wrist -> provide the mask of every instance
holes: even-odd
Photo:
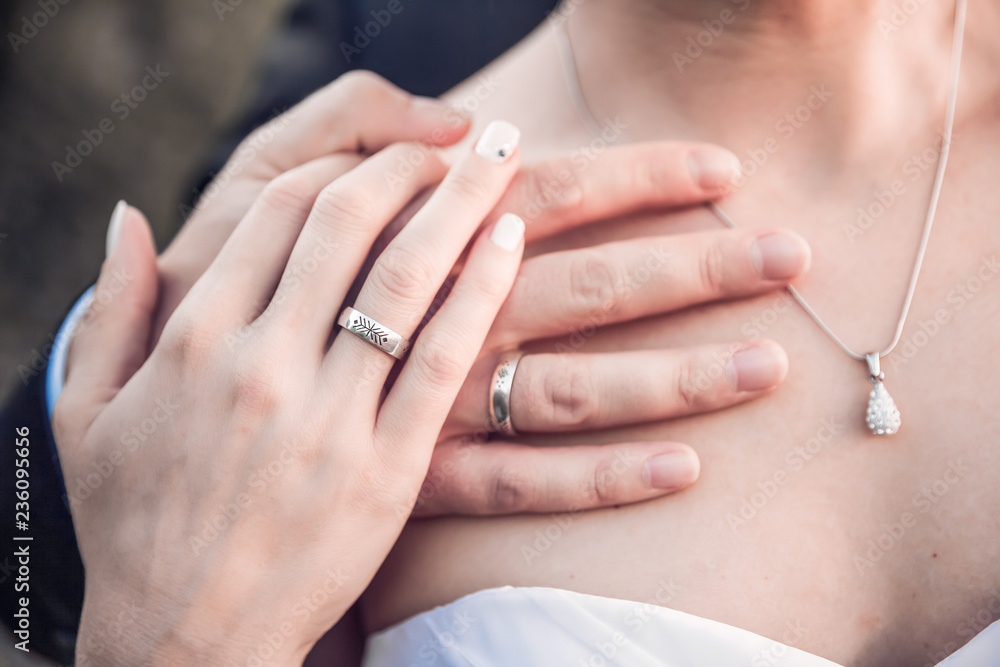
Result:
[[[252,610],[244,610],[246,615],[223,622],[209,617],[193,606],[183,609],[145,599],[139,601],[124,596],[102,595],[100,599],[86,598],[76,644],[76,667],[165,667],[179,665],[227,666],[265,664],[275,667],[301,666],[310,646],[296,646],[293,641],[284,642],[276,649],[265,641],[270,628],[264,622],[255,624],[249,616]]]

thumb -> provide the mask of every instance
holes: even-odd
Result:
[[[100,409],[110,401],[146,360],[153,312],[157,303],[158,281],[155,246],[149,225],[144,215],[121,200],[113,211],[108,230],[107,247],[108,253],[95,286],[89,308],[74,332],[68,353],[67,374],[64,393],[84,398],[92,411],[86,423],[90,423]]]

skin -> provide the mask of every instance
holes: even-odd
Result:
[[[411,521],[364,599],[367,626],[374,631],[471,592],[500,585],[549,586],[637,601],[653,600],[666,580],[676,586],[666,606],[741,627],[851,666],[928,664],[952,653],[997,616],[1000,575],[1000,450],[998,359],[1000,229],[992,218],[1000,203],[994,180],[1000,172],[996,33],[1000,20],[996,6],[973,3],[969,11],[955,139],[930,247],[900,346],[883,364],[887,386],[903,413],[902,431],[888,439],[872,438],[863,422],[868,370],[839,351],[797,306],[773,294],[746,301],[703,307],[599,331],[579,351],[586,354],[768,336],[787,349],[791,370],[787,381],[770,396],[722,413],[574,436],[574,442],[616,442],[623,437],[680,440],[695,447],[703,466],[699,483],[678,496],[576,515],[550,546],[537,547],[537,533],[555,525],[552,515]],[[954,6],[928,4],[886,39],[877,27],[892,3],[760,2],[743,11],[731,3],[609,1],[578,4],[568,20],[584,91],[597,119],[620,116],[628,123],[621,142],[671,138],[719,142],[745,159],[773,136],[781,146],[722,206],[745,229],[784,227],[800,232],[815,250],[812,268],[795,285],[855,350],[882,349],[891,338],[913,263],[936,161],[912,157],[933,146],[942,123]],[[522,127],[525,164],[587,144],[592,138],[574,116],[550,27],[544,26],[485,72],[501,84],[482,105],[476,124],[502,116]],[[702,208],[631,217],[528,247],[527,255],[625,238],[718,229],[720,222]],[[728,7],[740,15],[698,59],[678,72],[671,55]],[[787,138],[774,124],[806,101],[813,85],[824,85],[834,94]],[[862,234],[854,234],[858,207],[867,208],[898,179],[904,191]],[[475,90],[477,75],[451,95],[458,101]],[[536,343],[535,352],[554,351],[552,340]]]
[[[512,246],[484,241],[499,211],[524,207],[543,173],[562,172],[565,158],[518,170],[518,150],[491,161],[465,147],[449,169],[440,151],[397,140],[406,136],[453,144],[469,128],[441,103],[413,99],[368,73],[340,79],[302,104],[270,137],[247,164],[242,149],[233,159],[241,168],[203,200],[193,219],[165,254],[157,258],[142,214],[126,205],[109,230],[109,252],[90,309],[74,333],[64,390],[55,408],[53,424],[66,480],[92,479],[94,467],[109,470],[86,496],[69,497],[88,580],[77,650],[79,664],[229,664],[262,650],[262,632],[282,663],[294,664],[362,593],[410,514],[536,512],[611,505],[666,494],[693,482],[699,467],[690,449],[676,442],[624,441],[615,446],[478,446],[483,407],[456,395],[486,396],[482,377],[469,368],[528,335],[556,335],[587,315],[573,299],[558,300],[559,290],[576,293],[557,276],[594,263],[596,250],[547,255],[520,266],[522,224]],[[599,390],[616,389],[615,368],[642,368],[648,386],[660,399],[638,412],[622,401],[580,422],[552,410],[520,411],[528,428],[561,432],[713,410],[765,395],[784,378],[788,359],[774,343],[761,341],[737,346],[707,345],[646,354],[532,355],[519,377],[538,380],[511,398],[544,407],[550,387],[577,365]],[[710,146],[662,142],[611,151],[600,168],[575,175],[584,199],[567,198],[534,218],[530,238],[538,240],[617,213],[697,202],[720,193],[719,178],[693,180],[689,162]],[[806,269],[809,247],[792,234],[792,260],[753,262],[758,233],[736,230],[662,242],[680,281],[658,296],[656,280],[637,287],[608,320],[626,321],[707,301],[769,291]],[[416,341],[401,364],[333,326],[345,300]],[[681,394],[682,383],[650,381],[650,355],[674,369],[722,368],[700,397]],[[705,283],[700,266],[710,256],[726,259],[725,281]],[[600,250],[627,265],[641,258],[634,242]],[[672,474],[645,474],[644,462],[671,454]],[[425,158],[394,183],[385,177],[414,152]],[[111,646],[103,639],[124,612],[131,617],[124,635]],[[618,458],[634,463],[607,483],[598,474]],[[316,585],[330,586],[324,602],[315,602]],[[415,337],[433,302],[433,314]],[[393,221],[397,230],[377,237]],[[735,362],[750,353],[755,363]]]

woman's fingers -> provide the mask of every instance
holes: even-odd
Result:
[[[84,432],[96,416],[146,360],[153,310],[156,306],[158,286],[153,236],[143,214],[121,201],[116,207],[109,225],[108,246],[109,254],[102,267],[88,310],[71,334],[72,344],[69,349],[72,362],[67,364],[66,390],[62,395],[78,402],[70,411],[75,415],[72,427]],[[55,423],[61,423],[59,416],[66,406],[61,400],[56,406]],[[78,405],[82,399],[87,405]]]
[[[263,310],[275,288],[305,223],[319,196],[330,183],[356,166],[361,160],[355,156],[335,155],[320,158],[286,172],[269,183],[211,263],[202,282],[203,289],[212,293],[213,311],[217,316],[222,312],[243,324],[254,319]]]
[[[611,243],[586,249],[557,252],[525,260],[511,296],[501,312],[489,342],[500,346],[515,345],[524,340],[564,335],[582,326],[628,321],[719,299],[741,297],[773,290],[806,271],[810,262],[810,247],[800,235],[787,231],[719,230]]]
[[[457,162],[431,197],[378,257],[352,306],[372,321],[407,338],[411,337],[429,310],[439,289],[477,229],[506,189],[517,168],[517,145],[520,131],[509,123],[497,122],[487,127],[475,148]],[[328,367],[351,377],[369,374],[372,380],[384,380],[389,370],[383,366],[385,353],[355,336],[342,331],[336,337],[326,362]],[[309,306],[322,311],[336,311],[340,302],[313,303]],[[373,382],[374,392],[369,398],[378,397],[380,383]],[[476,284],[474,272],[465,282]],[[489,318],[491,323],[496,312],[491,312]]]
[[[379,152],[345,175],[328,184],[316,197],[305,223],[287,260],[269,313],[318,351],[323,352],[345,296],[361,268],[374,242],[383,229],[418,193],[444,176],[446,167],[435,151],[416,144],[402,142]],[[255,237],[252,232],[248,235],[263,247],[271,244],[267,237]],[[269,190],[282,180],[284,176],[272,182]],[[410,168],[399,172],[401,162]]]
[[[713,145],[682,142],[652,142],[609,147],[599,151],[582,149],[569,156],[549,160],[525,167],[520,171],[496,209],[496,216],[509,210],[521,216],[527,223],[526,237],[529,242],[588,223],[609,219],[644,209],[697,204],[727,194],[740,173],[739,159],[727,150]]]
[[[605,445],[542,447],[504,443],[470,444],[456,440],[443,442],[435,448],[430,467],[414,508],[414,516],[425,517],[446,514],[495,515],[522,513],[572,512],[641,501],[682,490],[697,480],[700,469],[698,457],[691,448],[677,443],[633,443]]]
[[[383,403],[376,425],[376,442],[383,441],[390,447],[400,448],[423,439],[436,440],[454,400],[478,354],[495,316],[513,284],[523,250],[524,223],[516,215],[502,217],[487,234],[481,234],[472,247],[467,261],[449,296],[421,333],[398,378]]]
[[[465,114],[438,100],[411,96],[373,73],[357,71],[346,74],[311,96],[294,108],[262,126],[241,142],[222,170],[202,194],[194,213],[159,259],[163,292],[154,329],[157,335],[185,294],[208,267],[267,184],[280,175],[314,161],[340,156],[326,183],[346,173],[361,161],[359,153],[372,153],[396,142],[417,142],[439,146],[452,145],[467,134],[470,122]]]
[[[510,411],[513,428],[519,432],[552,432],[589,430],[676,418],[724,408],[755,398],[779,385],[787,375],[788,359],[782,348],[775,343],[767,340],[727,345],[708,345],[690,348],[591,354],[525,354],[517,365],[510,395]],[[486,423],[493,366],[481,362],[475,367],[458,398],[449,419],[449,430],[471,431]]]

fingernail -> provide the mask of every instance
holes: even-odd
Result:
[[[497,163],[503,163],[512,155],[517,148],[520,136],[520,130],[512,124],[505,121],[493,121],[486,128],[476,145],[475,150],[478,155]]]
[[[754,243],[751,249],[752,260],[756,269],[766,280],[786,280],[796,277],[808,268],[811,260],[811,251],[810,247],[803,237],[793,232],[783,231],[764,235],[758,238]]]
[[[508,252],[513,252],[519,245],[524,235],[525,228],[525,224],[521,218],[514,214],[510,213],[504,213],[497,222],[489,238],[495,245]]]
[[[701,147],[693,149],[689,154],[688,162],[693,180],[702,188],[708,190],[715,190],[723,186],[729,186],[734,184],[741,174],[741,167],[740,162],[736,155],[729,151],[718,147]]]
[[[128,206],[125,200],[119,200],[112,213],[107,232],[106,239],[106,257],[110,257],[114,250],[117,246],[121,233],[124,217]]]
[[[687,450],[680,450],[657,455],[647,460],[644,465],[641,473],[644,484],[651,488],[664,490],[684,488],[697,480],[700,470],[700,464],[698,458],[691,452]]]
[[[726,376],[733,387],[738,391],[755,391],[770,388],[780,383],[786,376],[788,364],[787,355],[781,347],[772,343],[741,349],[729,359],[726,368]]]

